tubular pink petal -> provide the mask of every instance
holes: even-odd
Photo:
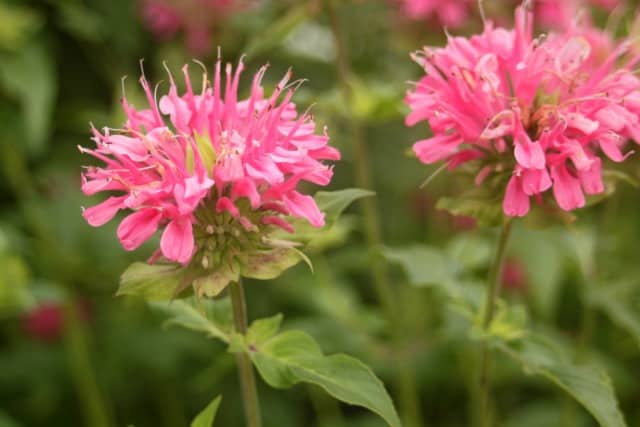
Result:
[[[118,197],[111,197],[97,205],[83,210],[83,216],[91,226],[97,227],[105,224],[113,218],[120,209],[124,208],[123,202],[126,196],[122,196]]]
[[[595,156],[589,170],[581,171],[578,174],[579,179],[583,189],[585,193],[592,195],[599,194],[604,192],[604,186],[602,177],[602,173],[601,160]]]
[[[216,204],[216,211],[220,213],[224,212],[228,212],[232,217],[236,218],[240,218],[240,213],[237,206],[233,202],[232,200],[226,197],[221,197]]]
[[[159,210],[151,208],[147,208],[135,212],[127,216],[120,224],[117,231],[118,237],[123,247],[129,251],[136,249],[153,235],[156,231],[162,218],[162,214]]]
[[[521,179],[514,174],[509,181],[503,202],[503,210],[506,216],[519,217],[525,216],[529,212],[530,204],[529,196],[523,191],[522,186]]]
[[[324,214],[319,209],[314,199],[310,196],[301,194],[295,191],[292,191],[282,197],[285,205],[292,215],[298,217],[307,219],[312,226],[316,227],[322,227],[324,224]]]
[[[568,211],[585,206],[585,199],[581,187],[579,179],[571,175],[564,164],[560,164],[551,167],[551,175],[553,182],[553,193],[558,204],[563,210]]]
[[[188,263],[192,256],[194,249],[194,239],[191,220],[188,218],[179,218],[173,220],[168,223],[162,235],[160,244],[163,255],[168,259],[184,264]]]

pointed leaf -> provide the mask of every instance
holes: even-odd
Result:
[[[308,335],[300,331],[288,331],[266,339],[263,337],[272,335],[280,317],[270,318],[266,323],[253,323],[247,336],[255,341],[247,340],[245,348],[263,379],[271,386],[277,388],[288,388],[300,382],[310,383],[319,386],[335,398],[346,403],[364,407],[379,415],[392,427],[400,427],[400,421],[390,398],[382,383],[368,367],[353,357],[341,354],[325,356],[316,342]]]
[[[303,258],[295,248],[276,248],[271,250],[254,252],[247,256],[241,267],[241,274],[245,277],[266,280],[275,278],[281,275],[284,271],[300,262]]]
[[[212,427],[220,404],[221,402],[222,396],[217,396],[204,410],[197,415],[190,425],[190,427]]]
[[[526,373],[543,376],[564,390],[577,400],[599,422],[602,427],[625,427],[626,423],[618,405],[610,378],[599,366],[592,364],[575,365],[550,338],[537,334],[531,334],[518,345],[500,344],[498,347],[520,364]]]
[[[166,326],[175,325],[188,329],[204,333],[210,337],[216,338],[225,342],[229,342],[229,336],[232,330],[232,321],[231,306],[229,298],[219,299],[215,300],[209,299],[198,300],[194,298],[182,300],[176,300],[169,302],[157,302],[152,304],[153,307],[171,316],[165,323]]]
[[[362,198],[374,196],[376,194],[372,191],[355,188],[351,188],[332,192],[322,191],[317,192],[314,197],[321,211],[325,213],[327,222],[334,222],[346,208],[355,201]]]
[[[174,297],[176,289],[179,288],[185,279],[187,274],[185,270],[179,266],[174,264],[157,264],[151,265],[141,262],[135,262],[129,266],[121,276],[120,281],[120,285],[116,294],[117,296],[126,295],[141,297],[149,301],[156,301],[169,300]]]

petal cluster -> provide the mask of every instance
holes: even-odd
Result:
[[[248,99],[238,100],[238,89],[244,65],[241,60],[234,71],[229,63],[224,70],[219,60],[211,83],[204,74],[202,88],[198,93],[194,92],[186,66],[182,69],[186,88],[181,96],[171,74],[168,92],[156,103],[154,94],[144,76],[140,80],[150,106],[139,111],[123,97],[122,104],[128,120],[122,129],[92,130],[96,149],[79,148],[105,164],[87,167],[82,176],[82,191],[89,196],[103,191],[112,194],[104,202],[83,211],[83,216],[92,226],[102,226],[122,210],[130,212],[118,226],[118,236],[125,250],[133,250],[163,228],[160,246],[161,252],[167,259],[185,264],[190,262],[195,252],[208,250],[204,246],[218,243],[218,250],[229,250],[223,244],[225,230],[241,244],[254,235],[258,236],[277,226],[292,232],[291,217],[304,218],[315,227],[323,226],[324,218],[313,198],[297,191],[298,184],[303,181],[323,186],[330,182],[333,170],[322,161],[340,159],[339,152],[328,145],[327,133],[317,134],[313,118],[306,113],[299,116],[291,99],[298,82],[289,83],[291,72],[287,73],[269,96],[265,96],[261,81],[267,67],[262,67],[253,78]]]
[[[623,144],[629,140],[640,141],[640,82],[633,70],[638,58],[629,56],[630,42],[617,44],[593,28],[572,27],[564,32],[533,38],[532,13],[525,5],[516,10],[516,21],[514,30],[496,28],[488,21],[482,33],[469,38],[450,37],[445,48],[426,48],[412,57],[424,68],[425,74],[407,94],[406,100],[411,110],[406,121],[409,126],[425,120],[430,125],[433,135],[414,144],[415,155],[424,163],[446,162],[451,171],[465,164],[475,172],[478,185],[491,175],[497,177],[504,192],[503,210],[507,216],[524,216],[529,212],[531,197],[542,203],[546,192],[552,193],[559,207],[567,211],[585,206],[585,194],[603,193],[602,162],[604,156],[615,162],[624,161]]]

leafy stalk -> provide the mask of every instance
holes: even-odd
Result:
[[[256,383],[252,363],[248,355],[243,352],[236,353],[236,358],[239,370],[240,382],[247,427],[261,427],[261,421],[259,404]],[[236,332],[243,335],[247,334],[247,320],[246,305],[243,287],[240,281],[230,283],[229,289],[232,305],[233,316]]]
[[[327,9],[337,54],[336,66],[343,97],[347,109],[350,113],[350,144],[355,172],[355,179],[357,187],[367,190],[373,190],[372,170],[368,151],[364,141],[364,131],[363,126],[353,112],[354,96],[350,80],[352,73],[348,57],[348,52],[338,14],[332,0],[327,0],[325,4]],[[388,279],[388,265],[379,252],[383,243],[381,222],[375,201],[371,198],[365,198],[361,202],[365,236],[371,260],[371,269],[376,296],[378,302],[382,308],[387,321],[391,328],[395,356],[399,357],[403,349],[402,327],[395,302],[395,296]],[[395,380],[400,399],[404,422],[408,427],[416,427],[424,425],[421,412],[414,372],[410,365],[402,360],[398,360],[398,370]]]
[[[499,289],[500,277],[506,253],[506,250],[512,226],[512,219],[507,219],[503,224],[500,233],[497,249],[488,273],[485,306],[484,304],[482,325],[484,332],[488,331],[494,316],[495,307]],[[481,427],[489,427],[491,424],[491,417],[489,411],[490,387],[491,365],[491,354],[488,343],[485,340],[482,344],[480,359],[480,372],[478,385],[479,389],[478,408],[479,419]]]

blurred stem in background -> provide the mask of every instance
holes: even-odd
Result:
[[[238,366],[240,379],[240,384],[245,414],[246,422],[248,427],[261,427],[261,422],[260,411],[255,377],[251,361],[246,353],[242,352],[236,354],[236,358]],[[236,332],[246,336],[247,330],[247,316],[245,296],[241,281],[239,279],[237,282],[233,282],[228,286],[232,304],[233,316]]]
[[[484,315],[482,321],[483,332],[487,333],[493,320],[496,302],[499,292],[500,281],[503,264],[505,259],[507,246],[511,231],[513,220],[512,218],[507,218],[501,228],[499,236],[498,245],[494,257],[489,269],[487,280],[486,298],[483,310]],[[478,388],[478,409],[477,413],[480,426],[485,427],[490,427],[492,416],[489,411],[490,391],[491,361],[491,352],[486,337],[482,344],[480,358]]]
[[[361,202],[365,236],[369,249],[370,263],[377,300],[383,310],[391,331],[394,349],[394,356],[397,360],[395,378],[395,386],[399,399],[400,412],[406,427],[420,427],[425,425],[422,415],[413,366],[404,357],[405,341],[403,337],[403,328],[396,302],[397,298],[390,285],[387,263],[380,254],[380,249],[383,243],[381,223],[375,198],[363,198]],[[348,144],[351,149],[357,187],[369,190],[374,190],[369,154],[364,139],[364,130],[363,125],[353,112],[353,90],[351,84],[353,73],[350,66],[347,46],[339,16],[336,9],[339,2],[328,0],[324,3],[328,13],[337,55],[336,65],[345,105],[349,113],[350,137]]]
[[[109,427],[113,426],[106,399],[101,392],[92,367],[86,327],[83,320],[79,318],[78,308],[74,296],[70,294],[66,301],[64,312],[65,335],[64,342],[70,375],[75,386],[85,419],[86,425],[98,427]],[[36,210],[29,208],[29,203],[38,196],[23,151],[17,148],[21,145],[9,138],[0,144],[3,172],[18,202],[19,207],[27,225],[38,239],[48,245],[50,253],[55,253],[56,247]]]
[[[65,308],[65,345],[71,377],[75,385],[84,413],[86,425],[94,427],[109,427],[114,425],[111,421],[105,402],[92,368],[88,346],[86,328],[83,321],[79,317],[78,308],[74,298],[68,298]]]

